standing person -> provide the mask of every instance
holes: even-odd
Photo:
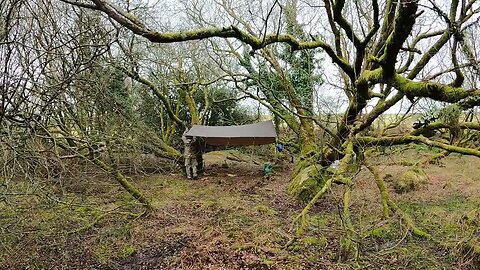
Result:
[[[197,160],[196,155],[193,150],[192,143],[192,142],[194,138],[185,136],[185,133],[182,137],[182,139],[185,145],[184,154],[184,158],[185,162],[184,162],[186,173],[187,178],[190,179],[197,179],[197,168],[198,164]]]

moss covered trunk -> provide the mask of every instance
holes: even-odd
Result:
[[[300,157],[295,162],[295,166],[291,181],[290,182],[288,188],[289,193],[296,198],[302,201],[306,201],[315,195],[325,182],[322,176],[322,165],[320,164],[322,159],[322,152],[315,137],[314,130],[314,124],[312,120],[302,119],[300,123],[299,137],[300,145]]]

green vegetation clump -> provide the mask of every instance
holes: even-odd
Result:
[[[480,227],[480,211],[479,209],[475,209],[468,212],[462,216],[462,220],[468,224],[473,226]]]
[[[372,230],[369,234],[370,236],[378,238],[384,238],[386,234],[386,232],[385,228],[381,227],[377,228],[376,228]]]
[[[411,169],[410,169],[401,175],[394,183],[394,187],[397,193],[406,193],[411,191],[418,190],[420,186],[428,182],[428,177],[426,173],[421,168],[415,167]]]
[[[458,124],[461,114],[461,110],[459,106],[455,104],[446,107],[441,110],[439,114],[439,119],[440,117],[441,121],[448,125],[452,126],[456,126]]]
[[[328,245],[328,239],[322,236],[308,236],[304,238],[303,237],[303,241],[306,245],[310,246],[314,246],[320,248],[326,248]]]
[[[120,257],[123,258],[127,258],[132,255],[136,253],[137,250],[136,249],[134,246],[129,245],[125,247],[124,247],[120,254]]]
[[[316,193],[321,187],[320,181],[318,181],[320,174],[317,165],[311,165],[304,168],[298,169],[298,173],[294,173],[295,177],[291,181],[288,187],[288,193],[298,200],[302,202],[306,202],[310,200]]]
[[[415,144],[415,149],[417,152],[434,153],[440,153],[441,151],[442,150],[437,147],[433,147],[424,145],[425,144]]]
[[[278,214],[275,210],[265,205],[261,204],[260,204],[256,206],[255,205],[255,210],[261,214],[263,215],[270,216],[274,216]]]

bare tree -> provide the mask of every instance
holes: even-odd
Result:
[[[474,0],[457,0],[449,2],[408,0],[366,1],[337,1],[325,0],[319,5],[309,2],[261,2],[258,6],[261,15],[245,10],[232,12],[226,0],[219,3],[225,13],[209,15],[223,17],[203,27],[191,30],[155,30],[146,21],[142,23],[134,13],[103,0],[80,1],[62,0],[72,5],[101,12],[116,25],[120,25],[153,43],[168,43],[219,38],[249,46],[249,55],[260,55],[276,73],[282,85],[282,90],[293,108],[289,108],[288,116],[294,113],[296,122],[302,126],[302,145],[312,145],[303,150],[289,188],[291,193],[298,197],[311,200],[302,215],[335,183],[345,186],[342,219],[346,229],[344,247],[347,253],[355,251],[355,237],[349,211],[352,186],[352,176],[359,168],[355,164],[365,161],[364,154],[369,147],[380,145],[387,146],[415,142],[437,147],[449,152],[480,156],[476,146],[462,144],[462,140],[427,139],[419,134],[426,130],[444,128],[446,123],[428,123],[408,134],[398,134],[394,136],[367,136],[365,132],[380,116],[406,98],[412,103],[427,99],[450,104],[463,110],[478,106],[480,102],[480,91],[476,86],[478,75],[478,62],[476,58],[478,47],[471,35],[478,27],[479,4]],[[315,118],[299,100],[299,96],[287,75],[274,50],[279,43],[288,45],[291,52],[319,49],[325,53],[338,70],[343,86],[343,94],[348,98],[348,106],[344,109],[324,148],[312,143]],[[281,27],[278,17],[294,18],[299,6],[310,11],[303,14],[308,19],[303,28],[303,33],[298,34],[295,30]],[[369,166],[374,176],[382,198],[385,217],[389,216],[390,211],[401,212],[389,196],[384,183],[373,166]],[[285,107],[281,102],[269,101],[264,104],[286,121]],[[433,238],[416,227],[409,217],[402,213],[402,217],[415,234],[428,238]],[[452,137],[460,136],[467,125],[458,125],[450,130]],[[325,169],[337,159],[340,167],[333,173]],[[268,96],[256,95],[251,97],[263,102]],[[478,123],[467,124],[470,129],[478,129]],[[230,53],[242,51],[233,44]],[[291,20],[290,26],[300,25]],[[253,30],[250,25],[261,25]],[[365,110],[370,103],[371,109]],[[245,59],[241,53],[239,59]],[[279,16],[271,16],[274,12]],[[290,9],[283,10],[289,5]]]

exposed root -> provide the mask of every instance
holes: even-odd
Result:
[[[399,215],[401,219],[405,222],[405,224],[410,231],[415,235],[430,240],[434,240],[431,235],[418,228],[412,218],[406,213],[398,207],[395,202],[391,200],[387,189],[385,183],[384,178],[379,172],[376,168],[370,165],[366,164],[367,167],[374,177],[380,192],[381,193],[383,209],[384,217],[389,217],[389,210],[391,210]]]
[[[303,232],[303,228],[306,222],[306,217],[309,211],[318,200],[329,190],[334,179],[332,178],[331,178],[326,181],[324,185],[309,202],[304,208],[300,214],[294,219],[294,224],[299,223],[299,227],[297,231],[297,235],[301,235]]]
[[[350,209],[352,181],[351,180],[345,185],[345,189],[343,199],[343,209],[341,217],[342,217],[342,225],[344,229],[345,234],[341,240],[341,245],[342,249],[339,255],[339,261],[347,260],[353,253],[353,257],[357,260],[359,255],[358,250],[358,245],[356,240],[355,242],[355,237],[356,233],[353,226],[351,219]]]
[[[383,212],[383,216],[385,219],[389,218],[390,214],[390,210],[388,205],[389,197],[388,191],[383,177],[381,175],[377,168],[366,162],[364,164],[373,175],[376,182],[376,184],[380,192],[382,203]]]

